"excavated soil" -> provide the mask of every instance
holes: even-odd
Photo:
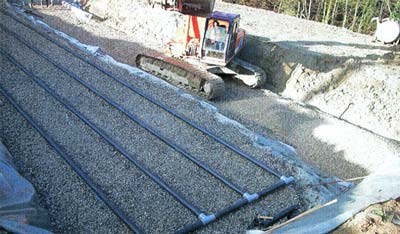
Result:
[[[363,211],[359,213],[335,230],[332,234],[400,234],[400,197],[396,200],[392,200],[385,202],[381,204],[376,204],[372,205]]]
[[[217,1],[215,10],[238,13],[242,16],[241,25],[247,32],[247,38],[246,45],[240,55],[242,59],[249,61],[263,68],[268,76],[268,89],[299,102],[310,104],[328,113],[391,139],[400,140],[400,103],[396,101],[400,95],[400,62],[398,48],[373,42],[373,37],[352,32],[345,29],[274,13],[269,11]],[[125,1],[99,0],[87,5],[87,9],[105,20],[104,22],[128,35],[131,39],[148,48],[164,51],[164,43],[170,39],[174,26],[181,23],[182,17],[175,13],[162,10],[156,6],[152,8],[139,4],[135,1]]]

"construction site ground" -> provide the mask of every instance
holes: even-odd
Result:
[[[221,112],[247,126],[256,132],[272,137],[295,147],[299,154],[304,160],[325,173],[343,178],[348,178],[366,175],[369,169],[371,172],[380,160],[376,155],[390,155],[397,154],[399,146],[398,141],[385,138],[368,130],[324,112],[313,106],[286,98],[266,88],[252,90],[236,81],[225,79],[226,85],[225,96],[212,102]],[[163,39],[166,35],[165,25],[173,13],[156,8],[135,6],[134,9],[128,5],[122,10],[124,4],[119,5],[115,3],[114,11],[108,11],[110,19],[102,22],[92,21],[85,23],[79,21],[74,15],[59,9],[38,9],[37,12],[43,16],[43,20],[51,26],[78,39],[83,43],[96,46],[119,61],[135,67],[135,58],[137,54],[153,50],[164,51]],[[281,22],[289,19],[294,21],[300,20],[266,11],[262,12],[268,16],[269,28],[268,32],[273,32],[273,25],[280,30],[288,27],[282,27],[273,20]],[[313,31],[325,30],[317,36],[333,39],[330,33],[343,30],[313,22],[303,21],[312,25]],[[348,40],[354,41],[359,40],[368,45],[371,37],[346,31]],[[256,9],[233,5],[229,11],[238,13],[260,11]],[[121,18],[127,16],[130,11],[129,16],[136,20],[117,23],[111,16],[114,12],[119,12]],[[248,21],[253,17],[242,15],[242,26],[249,31],[248,26],[253,24]],[[217,9],[223,10],[228,8],[228,3],[217,2]],[[386,50],[372,50],[377,56],[387,52],[387,47],[379,46]],[[398,112],[393,112],[393,119],[398,119]],[[343,53],[355,53],[342,48]],[[338,53],[338,48],[332,49],[333,53]],[[358,50],[347,45],[350,50]],[[296,48],[292,48],[293,53],[297,53]],[[362,48],[358,53],[366,53]],[[300,35],[296,31],[293,35]],[[393,69],[400,68],[393,65]],[[257,56],[248,56],[250,59]],[[345,104],[340,108],[345,109]],[[124,29],[129,26],[133,28]],[[338,40],[343,38],[338,36]]]
[[[330,184],[309,188],[309,184],[322,184],[337,178],[343,179],[366,176],[391,158],[400,156],[399,105],[396,98],[400,93],[399,67],[396,49],[371,43],[372,37],[353,33],[346,30],[246,7],[217,2],[217,9],[242,14],[242,25],[249,34],[245,49],[240,56],[247,61],[266,61],[259,64],[269,75],[269,83],[261,89],[251,89],[234,80],[225,79],[226,87],[225,97],[209,102],[193,97],[164,84],[141,78],[122,69],[100,61],[78,50],[64,40],[58,39],[78,52],[127,79],[191,118],[210,128],[271,164],[283,173],[295,176],[298,180],[294,187],[286,188],[256,204],[243,209],[200,231],[199,233],[242,233],[256,214],[267,209],[275,211],[289,204],[301,203],[303,209],[322,203],[347,188]],[[54,154],[13,109],[1,94],[2,140],[17,159],[17,167],[36,187],[44,205],[48,209],[57,233],[91,232],[96,233],[122,233],[126,231],[105,207],[99,205],[95,198]],[[98,52],[112,56],[117,61],[134,66],[136,54],[153,50],[164,51],[168,20],[175,19],[174,13],[144,6],[125,5],[116,0],[107,12],[101,5],[110,6],[108,1],[98,1],[107,19],[81,22],[68,10],[60,6],[33,9],[37,19],[85,44],[99,47]],[[93,150],[91,156],[83,159],[88,171],[92,170],[106,179],[110,195],[123,201],[123,205],[141,221],[150,232],[170,231],[190,221],[188,212],[179,208],[175,202],[123,161],[115,160],[111,163],[117,171],[114,177],[123,178],[128,172],[133,174],[124,178],[118,188],[112,184],[113,180],[95,168],[109,169],[111,162],[101,162],[107,153],[116,154],[109,146],[85,150],[84,145],[96,144],[98,139],[85,129],[81,139],[71,139],[60,124],[54,123],[54,132],[65,145],[77,144],[76,155]],[[77,88],[52,74],[59,74],[14,40],[2,32],[0,45],[11,45],[7,50],[49,81],[62,94],[74,93],[73,102],[107,129],[119,128],[114,134],[122,140],[131,139],[138,145],[154,144],[153,149],[157,152],[171,151],[148,136],[130,122],[117,123],[122,116],[106,111],[99,101],[82,91],[83,97],[93,100],[88,103],[79,97]],[[137,98],[109,84],[98,82],[106,88],[112,87],[110,94],[123,94],[121,100],[144,117],[161,125],[160,130],[169,134],[187,148],[203,155],[226,173],[234,177],[238,174],[259,175],[258,180],[251,176],[237,177],[238,182],[248,184],[254,189],[269,182],[271,178],[244,166],[240,160],[213,161],[213,156],[223,154],[216,147],[211,154],[205,146],[210,143],[197,136],[189,142],[185,139],[194,137],[181,126],[171,132],[170,125],[178,126],[174,119],[151,117],[154,110]],[[219,184],[195,168],[182,164],[179,156],[172,152],[173,157],[159,163],[155,153],[145,153],[142,158],[158,172],[192,196],[203,205],[212,210],[225,204],[234,197]],[[54,46],[1,14],[2,23],[57,59],[96,82],[96,74],[71,59]],[[48,99],[38,90],[35,98],[36,89],[16,79],[17,70],[2,59],[2,74],[10,79],[1,83],[9,88],[19,86],[19,100],[39,111],[40,102]],[[78,127],[79,122],[63,112],[62,108],[48,100],[46,118],[40,120],[44,124],[51,123],[52,119],[63,118]],[[344,73],[352,75],[343,80],[337,80],[320,95],[312,87],[307,91],[305,80],[314,86],[325,85],[321,80]],[[362,83],[361,96],[353,97],[352,89],[358,89],[357,78],[365,75],[384,74],[385,80]],[[369,94],[373,85],[369,104],[374,103],[375,112],[360,104]],[[282,54],[281,60],[268,60],[274,48]],[[363,58],[366,64],[355,69],[352,61]],[[132,146],[131,151],[148,152],[143,148]],[[149,199],[139,200],[141,194],[149,194]],[[164,215],[170,213],[177,215],[172,220]],[[222,167],[233,163],[237,168]],[[313,100],[306,91],[316,95]],[[98,223],[87,223],[94,218]],[[265,67],[274,63],[280,66]],[[309,61],[293,61],[307,58]],[[132,191],[129,196],[123,190]],[[168,167],[178,168],[171,172]],[[51,37],[60,38],[50,32]],[[379,110],[384,110],[384,118]],[[335,89],[343,84],[340,90]],[[112,122],[109,126],[106,119]]]

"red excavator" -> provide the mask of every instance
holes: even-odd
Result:
[[[266,79],[265,72],[258,67],[235,57],[242,48],[244,43],[245,31],[239,28],[240,16],[241,15],[216,11],[213,12],[215,0],[174,0],[171,2],[166,1],[161,4],[164,9],[178,11],[184,15],[184,22],[183,26],[177,28],[172,40],[167,43],[167,48],[172,57],[166,56],[159,54],[139,54],[136,59],[137,66],[144,70],[174,83],[178,83],[183,84],[204,94],[209,100],[223,95],[224,91],[224,82],[220,76],[234,77],[241,80],[245,84],[252,88],[256,88],[265,83]]]

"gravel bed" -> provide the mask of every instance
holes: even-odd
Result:
[[[145,230],[151,233],[170,232],[187,223],[194,221],[195,217],[143,175],[123,157],[61,105],[42,90],[21,72],[2,59],[1,73],[5,78],[1,83],[35,119],[77,161],[88,174],[107,191],[107,194],[137,220]],[[116,110],[16,41],[2,32],[1,45],[13,43],[13,47],[2,48],[6,50],[38,76],[60,95],[69,101],[72,105],[126,148],[130,153],[137,153],[140,159],[193,202],[210,212],[222,208],[239,197],[214,179],[156,139],[141,129]],[[48,42],[36,34],[16,23],[6,16],[2,16],[2,23],[38,47],[53,59],[59,61],[87,81],[172,139],[184,148],[216,168],[224,175],[254,192],[274,181],[272,176],[229,152],[224,148],[151,105],[122,86]],[[2,122],[3,139],[13,155],[25,155],[26,162],[22,163],[17,159],[19,169],[26,166],[32,170],[31,174],[21,173],[29,178],[33,177],[46,182],[37,184],[33,181],[50,213],[57,233],[123,233],[127,231],[124,226],[118,223],[109,211],[103,213],[85,204],[86,196],[81,196],[81,191],[87,189],[81,182],[79,189],[71,189],[64,180],[60,181],[45,176],[49,169],[55,174],[61,174],[58,166],[47,163],[36,170],[28,166],[41,164],[40,160],[25,154],[42,154],[45,145],[42,139],[34,132],[31,140],[15,132],[25,132],[30,127],[25,124],[16,124],[13,120],[19,117],[2,98],[2,104],[7,108],[1,108],[2,116],[8,116]],[[243,137],[234,126],[230,127],[216,120],[213,112],[207,111],[195,100],[184,98],[184,94],[173,89],[127,73],[127,71],[95,61],[121,77],[192,119],[225,138],[286,174],[291,172],[289,167],[282,162],[270,148],[256,148],[251,138]],[[264,209],[275,211],[290,204],[299,203],[299,198],[293,189],[285,188],[255,204],[247,207],[200,231],[200,233],[238,233],[244,230],[257,211]],[[69,192],[58,193],[53,202],[46,194],[61,187]],[[37,141],[37,149],[23,143]],[[104,215],[107,223],[94,217]],[[74,203],[81,209],[75,209],[69,203]],[[42,160],[46,160],[47,153],[42,155]]]
[[[0,96],[1,110],[1,136],[2,140],[12,154],[15,163],[19,172],[33,184],[37,192],[39,200],[42,206],[48,210],[53,228],[54,233],[73,233],[77,230],[81,230],[86,233],[123,233],[128,231],[104,204],[98,200],[92,192],[57,154],[23,118],[1,94]],[[1,56],[2,77],[6,62]],[[98,226],[89,226],[88,223],[94,223],[95,219]]]
[[[390,141],[358,127],[323,113],[314,107],[293,102],[271,92],[267,90],[251,90],[237,82],[226,79],[226,95],[222,98],[211,103],[219,108],[220,112],[244,124],[252,130],[293,145],[302,159],[327,175],[334,175],[344,178],[348,178],[366,175],[374,169],[374,165],[385,159],[386,155],[395,155],[400,152],[398,143]],[[37,11],[45,18],[43,20],[51,26],[79,39],[83,43],[98,46],[105,52],[120,61],[134,66],[136,54],[151,49],[161,50],[162,47],[155,36],[143,37],[149,33],[149,26],[158,21],[154,15],[146,18],[139,9],[126,8],[125,11],[132,11],[131,17],[136,17],[137,20],[126,21],[135,23],[119,25],[133,29],[122,32],[114,29],[115,23],[112,18],[101,23],[95,20],[85,24],[80,22],[71,14],[66,14],[63,10],[45,9]],[[323,34],[312,33],[308,35],[296,33],[290,34],[290,38],[296,38],[301,41],[307,36],[316,41],[350,38],[354,35],[354,41],[360,44],[367,43],[370,37],[314,22],[310,22],[312,31],[323,27]],[[275,26],[268,28],[268,32],[275,35],[273,40],[278,41],[287,34],[280,34],[277,25],[290,23],[293,17],[286,16],[242,6],[236,6],[229,11],[243,10],[247,14],[258,12],[269,16],[269,20],[259,21],[262,23],[269,22]],[[252,27],[253,33],[256,26],[252,21],[252,17],[243,17],[242,24],[245,28]],[[295,19],[294,27],[300,30],[307,20]],[[335,38],[328,32],[334,29],[347,36]],[[335,130],[331,135],[321,134],[319,130],[327,128]],[[216,7],[225,11],[229,4],[218,2]],[[342,103],[335,111],[342,112],[346,105]],[[350,48],[338,46],[336,52]],[[381,50],[371,51],[378,54],[387,49],[382,47]],[[311,62],[316,60],[318,57],[309,57]],[[367,53],[366,46],[359,50]],[[110,7],[122,7],[119,5],[111,5]],[[137,27],[136,23],[140,23],[143,27]],[[289,53],[285,54],[289,57],[294,57]],[[171,101],[172,107],[177,105]],[[220,134],[223,130],[217,129]]]
[[[222,113],[244,124],[248,127],[271,137],[293,145],[303,160],[326,173],[346,178],[366,175],[393,156],[399,155],[400,149],[398,142],[383,138],[363,129],[325,114],[310,106],[292,102],[266,90],[250,90],[234,81],[226,81],[228,95],[214,103]],[[145,90],[192,119],[230,140],[244,149],[263,159],[285,174],[292,174],[300,178],[299,168],[308,165],[289,163],[290,159],[298,159],[296,154],[269,145],[261,147],[263,142],[251,136],[234,122],[219,115],[217,109],[197,100],[192,100],[183,92],[172,89],[167,85],[155,84],[146,79],[136,77],[123,70],[101,63],[95,59],[92,60],[120,75],[129,82]],[[154,124],[163,133],[173,135],[179,143],[195,155],[200,157],[240,184],[243,179],[250,190],[258,188],[260,184],[249,177],[236,179],[239,166],[243,163],[238,157],[232,166],[230,157],[234,157],[193,130],[180,126],[183,124],[155,108],[141,105],[144,101],[134,95],[128,95],[129,91],[114,84],[100,81],[102,75],[89,70],[82,64],[63,54],[68,65],[75,71],[91,81],[100,89],[132,111],[138,114],[148,122]],[[388,48],[369,43],[370,37],[356,34],[328,26],[323,30],[319,30],[321,25],[315,22],[309,29],[314,33],[297,33],[296,29],[301,31],[306,21],[280,15],[260,10],[261,14],[267,14],[270,20],[272,40],[282,48],[290,50],[296,47],[301,55],[333,52],[335,56],[344,57],[355,54],[361,58],[373,59],[386,53]],[[149,50],[144,45],[160,50],[153,42],[158,40],[157,35],[147,38],[139,31],[149,29],[144,25],[136,29],[138,34],[128,34],[111,28],[107,20],[103,25],[96,22],[83,24],[64,12],[44,9],[40,11],[45,18],[45,22],[60,30],[76,37],[85,43],[100,46],[102,50],[119,60],[134,65],[135,54]],[[132,151],[136,150],[126,138],[132,137],[136,142],[149,141],[157,147],[164,147],[157,140],[146,134],[115,111],[104,115],[103,111],[110,111],[106,104],[81,90],[74,90],[75,94],[82,93],[82,97],[69,97],[74,106],[84,112],[117,139],[127,144]],[[232,215],[201,231],[205,233],[232,233],[241,232],[252,216],[241,215],[241,211],[251,214],[258,213],[271,203],[275,207],[284,207],[287,199],[294,202],[297,198],[278,197],[282,194],[277,193],[263,201]],[[247,11],[248,16],[242,22],[246,28],[252,26],[249,32],[255,36],[259,36],[255,30],[259,28],[254,20],[254,12],[259,10],[241,6],[236,9],[232,8],[228,11]],[[72,89],[77,87],[70,78],[60,73],[59,76],[45,78],[62,95],[68,95],[54,81],[65,84]],[[57,59],[57,48],[36,37],[33,43],[49,53],[52,58]],[[245,166],[244,170],[262,177],[267,182],[270,178],[264,176],[255,168]],[[390,65],[381,65],[373,69],[374,73],[390,70]],[[285,33],[274,31],[274,27],[282,29],[279,19],[286,20]],[[62,221],[54,225],[64,232],[65,219],[56,218]],[[93,105],[97,115],[102,117],[92,116],[86,105]],[[365,67],[358,77],[371,74],[370,68]],[[367,45],[351,50],[344,44]],[[83,225],[71,232],[86,232]],[[121,122],[112,120],[112,127],[107,118],[121,118]],[[304,203],[307,191],[299,190]],[[302,189],[298,184],[307,182],[297,180],[296,189]],[[334,31],[338,37],[325,37]],[[52,210],[52,217],[58,217],[57,211]],[[167,150],[169,157],[175,157],[174,153]],[[36,36],[24,31],[28,38]],[[166,230],[151,226],[150,230]],[[195,198],[204,201],[209,201],[201,196]],[[141,35],[142,40],[137,40],[134,35]],[[393,70],[390,76],[395,77],[397,71]],[[152,221],[159,222],[157,216]],[[382,109],[379,105],[374,111]],[[216,6],[221,9],[220,1]],[[42,63],[46,63],[39,59],[34,59]],[[194,141],[188,142],[188,136]],[[126,125],[133,129],[126,130]],[[335,44],[339,37],[341,42]],[[115,132],[114,125],[119,127]],[[74,220],[69,223],[81,222]],[[335,51],[330,49],[335,45]],[[222,7],[229,8],[229,4]],[[75,70],[76,65],[81,68]],[[166,151],[160,150],[161,154]]]

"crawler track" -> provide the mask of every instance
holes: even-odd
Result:
[[[173,83],[180,83],[188,86],[197,90],[199,93],[204,95],[207,99],[211,100],[224,95],[224,81],[218,76],[209,72],[197,69],[196,67],[188,63],[174,59],[164,55],[160,54],[139,54],[136,59],[136,65],[140,68],[153,74],[159,77],[163,77]]]
[[[224,208],[212,212],[208,212],[195,203],[193,199],[177,190],[178,185],[171,183],[174,179],[168,181],[157,173],[158,168],[153,169],[142,162],[140,155],[131,152],[127,145],[120,143],[123,139],[117,139],[101,127],[99,122],[94,120],[78,109],[72,97],[60,95],[56,83],[50,84],[44,80],[44,75],[36,74],[16,58],[21,55],[14,55],[5,48],[0,48],[0,55],[24,74],[25,78],[31,80],[50,97],[55,100],[64,108],[100,137],[103,143],[109,145],[151,180],[197,217],[197,221],[174,231],[181,233],[191,232],[217,220],[222,217],[246,205],[255,201],[292,182],[293,178],[284,176],[270,166],[204,127],[173,109],[144,91],[125,81],[116,75],[74,51],[30,24],[1,9],[1,14],[8,17],[18,24],[52,44],[57,46],[61,53],[65,53],[78,61],[88,72],[97,72],[106,79],[116,83],[113,85],[124,87],[143,99],[144,103],[182,122],[186,128],[190,128],[199,133],[205,138],[223,146],[227,150],[243,159],[259,169],[278,178],[275,182],[255,192],[251,192],[216,169],[207,162],[183,147],[170,137],[142,119],[139,114],[128,109],[117,100],[95,86],[64,64],[62,64],[25,38],[0,22],[0,30],[8,37],[12,38],[29,51],[42,59],[58,73],[73,80],[97,100],[95,101],[107,104],[107,108],[114,110],[113,114],[121,116],[134,123],[143,130],[167,146],[178,155],[182,156],[209,176],[240,196],[240,198],[229,202]],[[10,84],[4,85],[5,80],[0,80],[0,90],[2,94],[16,109],[40,134],[48,143],[101,199],[126,225],[133,233],[144,233],[138,222],[133,220],[104,193],[101,186],[92,181],[91,176],[79,167],[79,163],[72,159],[70,154],[52,137],[51,129],[44,130],[45,126],[40,125],[37,120],[29,114],[29,110],[14,97],[13,88]],[[152,147],[147,150],[152,151]]]

